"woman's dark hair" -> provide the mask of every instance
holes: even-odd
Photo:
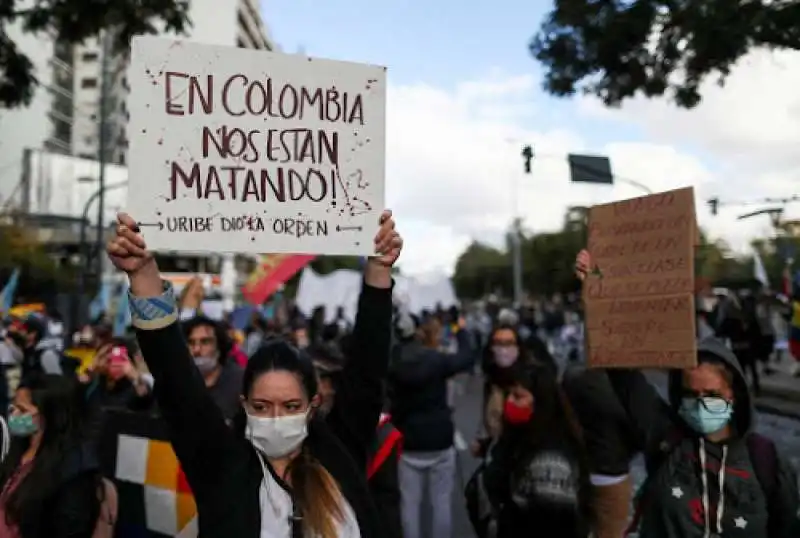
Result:
[[[304,446],[299,455],[289,464],[287,471],[292,485],[293,499],[301,514],[304,530],[303,535],[314,535],[323,538],[336,538],[336,523],[341,522],[344,516],[342,494],[337,482]],[[244,373],[242,391],[243,396],[248,397],[257,378],[271,371],[282,371],[294,374],[309,400],[317,395],[318,388],[316,371],[310,356],[283,340],[276,339],[267,342],[249,359]],[[233,428],[236,433],[244,438],[247,420],[246,412],[242,408],[233,420]],[[309,433],[313,435],[313,420],[309,427]]]
[[[69,378],[60,375],[42,374],[27,377],[21,381],[18,390],[26,389],[30,391],[32,403],[36,406],[42,426],[42,437],[29,473],[24,477],[5,502],[6,523],[17,524],[23,531],[23,536],[35,536],[47,520],[46,503],[62,484],[64,469],[68,457],[81,453],[81,393],[76,383]],[[9,453],[0,466],[0,487],[5,487],[18,471],[23,456],[30,446],[31,437],[12,437]],[[98,512],[103,491],[101,477],[98,472],[96,476],[98,494],[96,507]]]
[[[206,326],[212,328],[214,333],[220,355],[219,360],[220,365],[225,364],[233,348],[233,342],[229,336],[227,331],[223,325],[203,315],[197,315],[183,322],[182,326],[185,339],[188,341],[190,334],[198,327],[202,327]]]
[[[587,518],[591,518],[591,508],[589,504],[589,465],[580,424],[557,378],[557,373],[549,365],[536,362],[518,362],[512,367],[513,385],[522,386],[534,396],[534,412],[532,420],[526,424],[519,438],[525,446],[535,449],[556,439],[567,446],[578,464],[579,472],[579,503],[582,514]]]

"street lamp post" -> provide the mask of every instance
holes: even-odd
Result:
[[[90,254],[87,235],[88,219],[89,212],[93,203],[99,198],[103,197],[106,192],[126,186],[128,185],[128,180],[122,182],[100,187],[88,198],[83,208],[80,225],[79,247],[82,269],[79,275],[77,292],[73,297],[71,303],[71,309],[70,317],[73,325],[72,332],[77,328],[74,326],[78,316],[78,311],[81,298],[85,295],[86,281],[86,274],[90,270],[92,257]],[[95,250],[95,256],[99,257],[103,238],[102,231],[104,229],[101,215],[97,226],[101,230]],[[102,274],[98,272],[98,278]],[[102,266],[98,263],[98,267]]]
[[[107,156],[108,118],[108,75],[111,50],[111,31],[104,31],[102,37],[101,80],[99,107],[98,139],[99,189],[96,194],[99,198],[96,237],[96,248],[99,252],[102,247],[104,239],[104,225],[103,218],[105,210],[105,180]],[[99,276],[102,272],[102,258],[97,256],[96,271]]]

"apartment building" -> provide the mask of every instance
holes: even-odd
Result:
[[[32,146],[56,153],[69,154],[71,150],[71,127],[73,114],[72,99],[72,47],[58,44],[45,36],[25,34],[18,26],[10,25],[6,28],[7,36],[25,52],[32,63],[40,83],[38,90],[29,106],[12,110],[0,109],[0,208],[4,207],[9,198],[20,195],[18,187],[23,168],[23,156],[25,149]]]
[[[12,110],[0,110],[0,208],[20,181],[26,149],[42,150],[89,159],[98,159],[102,139],[105,144],[105,157],[107,162],[126,165],[127,144],[126,127],[129,115],[126,104],[129,87],[127,79],[128,54],[108,53],[104,62],[104,51],[113,50],[105,46],[114,36],[105,34],[75,46],[59,44],[45,36],[28,34],[12,24],[8,29],[8,35],[32,60],[41,83],[30,106]],[[257,0],[190,0],[191,28],[183,39],[214,44],[269,50],[277,49],[260,15]],[[104,69],[106,74],[105,108],[106,118],[104,130],[100,133],[101,101]]]
[[[190,4],[190,14],[192,25],[186,38],[193,41],[255,49],[274,50],[275,46],[266,29],[259,12],[257,0],[193,0]],[[104,51],[111,50],[101,37],[76,48],[74,62],[75,76],[74,89],[75,101],[80,110],[88,112],[75,118],[73,133],[73,154],[86,158],[97,158],[100,150],[99,117]],[[129,87],[127,78],[128,54],[110,54],[105,66],[106,72],[106,126],[104,135],[106,160],[118,164],[125,165],[128,145],[126,127],[129,115],[126,104]]]

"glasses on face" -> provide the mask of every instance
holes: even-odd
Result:
[[[708,396],[700,397],[692,395],[687,395],[685,397],[696,401],[711,414],[723,414],[729,411],[732,403],[724,398],[717,396]]]

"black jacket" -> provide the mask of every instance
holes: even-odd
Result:
[[[565,538],[585,538],[589,532],[588,522],[583,514],[586,503],[584,483],[587,479],[581,475],[581,468],[576,448],[564,437],[554,430],[546,442],[536,447],[528,447],[524,440],[525,433],[505,427],[503,432],[489,452],[483,477],[486,494],[496,513],[497,529],[496,538],[515,538],[521,536],[520,529],[537,529],[530,535]]]
[[[368,483],[370,492],[378,510],[383,524],[382,530],[384,538],[402,538],[402,522],[400,510],[401,496],[398,477],[400,452],[402,441],[391,422],[379,425],[377,440],[370,456],[370,461],[368,473]]]
[[[61,481],[54,493],[45,500],[42,509],[42,517],[32,521],[23,522],[20,526],[21,538],[90,538],[96,526],[100,508],[101,482],[98,460],[87,444],[69,449],[61,465],[61,475],[56,478]]]
[[[735,355],[717,338],[707,338],[698,343],[698,353],[726,363],[735,374],[734,383],[735,398],[733,420],[737,436],[724,443],[704,442],[704,448],[700,445],[699,436],[688,428],[676,413],[681,397],[681,371],[671,371],[669,381],[669,403],[665,402],[639,371],[620,369],[608,369],[608,378],[636,428],[642,433],[649,455],[672,436],[671,432],[679,431],[681,435],[648,479],[644,493],[646,501],[642,503],[640,538],[690,538],[703,536],[705,514],[701,504],[705,492],[711,507],[711,530],[716,531],[716,514],[721,504],[723,536],[736,536],[742,538],[797,538],[800,534],[797,515],[799,506],[796,475],[787,459],[778,456],[775,472],[776,492],[769,501],[758,479],[746,440],[753,424],[755,414],[745,379]],[[698,470],[701,458],[705,458],[707,479],[705,485]],[[722,489],[720,485],[720,468],[725,469]]]
[[[400,345],[395,351],[395,357],[389,373],[389,380],[391,392],[391,414],[393,423],[403,435],[403,451],[436,451],[448,449],[453,446],[455,429],[447,398],[447,381],[451,377],[470,368],[474,363],[472,351],[466,331],[457,332],[458,350],[457,354],[447,354],[422,346],[419,342],[415,341]]]
[[[144,330],[137,327],[137,337],[145,360],[155,380],[154,393],[163,417],[170,429],[172,444],[195,498],[199,516],[199,537],[204,538],[259,538],[262,515],[258,490],[264,478],[258,455],[246,438],[237,436],[227,425],[220,410],[211,397],[194,365],[177,321],[162,328]],[[338,483],[343,494],[354,510],[362,538],[379,538],[384,535],[382,523],[369,493],[366,478],[367,452],[374,436],[383,401],[382,386],[389,360],[392,306],[391,289],[377,289],[365,285],[362,289],[354,331],[354,344],[350,360],[341,375],[341,389],[326,420],[316,419],[311,421],[305,445]]]
[[[620,476],[628,474],[631,461],[635,454],[642,450],[642,440],[636,438],[636,432],[625,410],[617,398],[604,370],[593,368],[587,368],[583,365],[574,365],[567,368],[563,377],[562,386],[581,426],[591,473],[609,476]]]

